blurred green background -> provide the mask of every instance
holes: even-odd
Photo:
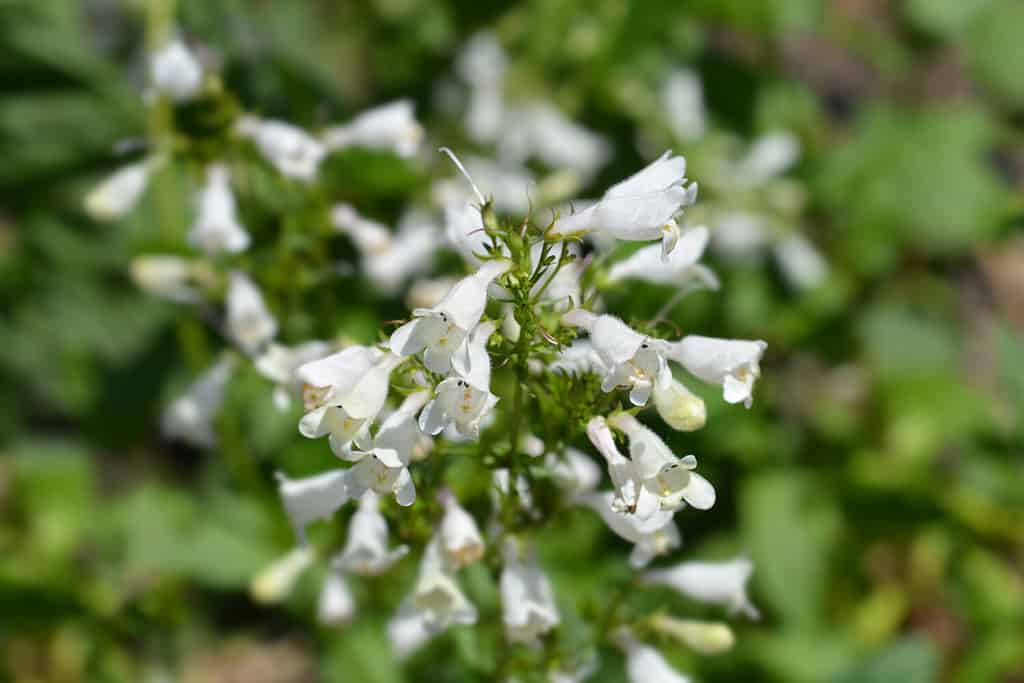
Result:
[[[659,135],[658,88],[669,70],[686,66],[701,75],[710,124],[739,141],[782,128],[798,135],[805,153],[787,177],[807,194],[797,222],[830,265],[826,281],[807,290],[790,287],[770,259],[709,260],[723,280],[722,292],[686,299],[673,321],[686,331],[769,341],[755,408],[737,411],[707,391],[708,427],[670,442],[698,455],[720,498],[712,512],[681,518],[685,544],[677,559],[748,552],[756,563],[752,598],[765,615],[761,622],[736,624],[739,645],[728,655],[707,659],[667,647],[669,659],[701,681],[882,683],[1024,681],[1024,51],[1024,4],[1016,0],[541,0],[517,2],[178,0],[177,20],[186,38],[210,51],[229,89],[247,109],[314,129],[395,97],[412,97],[431,144],[465,145],[465,134],[437,91],[454,77],[453,60],[471,34],[492,29],[508,50],[515,88],[555,105],[614,143],[613,159],[587,189],[593,194],[639,167],[638,135]],[[116,224],[93,223],[81,210],[81,197],[118,164],[117,141],[146,136],[143,63],[148,5],[144,0],[8,0],[0,3],[0,643],[0,679],[15,681],[307,681],[486,680],[488,651],[467,628],[438,640],[402,670],[389,654],[381,625],[411,582],[413,569],[354,584],[360,611],[352,626],[336,630],[315,624],[318,572],[307,573],[293,598],[278,606],[257,606],[247,593],[250,577],[293,543],[269,474],[321,472],[332,460],[323,444],[298,438],[293,415],[274,411],[267,383],[247,367],[233,378],[218,426],[221,447],[206,454],[162,439],[158,427],[161,408],[213,359],[221,342],[195,315],[137,291],[127,275],[132,257],[143,252],[179,251],[191,217],[188,176],[172,166],[160,171],[138,210]],[[276,311],[292,306],[284,328],[293,341],[316,332],[372,340],[378,322],[406,315],[402,302],[376,296],[355,275],[303,281],[300,243],[298,272],[257,254],[253,265],[274,270],[267,296]],[[551,531],[541,552],[567,615],[601,599],[603,577],[623,577],[626,551],[589,512],[574,512]],[[408,198],[428,195],[430,173],[385,156],[352,152],[325,167],[332,199],[345,199],[379,220],[393,221]],[[302,240],[272,215],[289,214],[295,199],[269,181],[239,198],[244,219],[256,239]],[[653,315],[668,293],[640,285],[611,306],[641,319]],[[701,155],[677,140],[675,150],[691,158],[690,177],[702,182]],[[611,655],[597,680],[622,680],[621,663]],[[495,598],[470,578],[470,592],[486,611]],[[684,600],[664,593],[650,604],[689,610]]]

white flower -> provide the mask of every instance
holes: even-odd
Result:
[[[737,259],[749,259],[758,256],[769,238],[765,220],[762,216],[743,210],[728,210],[715,213],[711,238],[712,247],[719,253],[728,258]]]
[[[576,449],[568,447],[562,456],[550,452],[546,458],[546,465],[551,471],[552,475],[559,486],[571,492],[577,493],[595,490],[600,483],[602,474],[601,469],[594,459]]]
[[[610,145],[605,138],[576,123],[548,102],[538,100],[521,105],[506,108],[506,113],[499,132],[498,147],[499,157],[520,163],[531,157],[554,169],[568,168],[588,178],[607,162],[610,155]]]
[[[762,183],[771,178],[784,172],[798,160],[800,155],[800,142],[792,133],[781,131],[759,137],[752,143],[744,157],[737,161],[733,170],[733,182],[742,187],[753,187]]]
[[[607,277],[608,283],[615,283],[627,279],[636,279],[658,284],[682,284],[692,280],[698,280],[711,289],[718,289],[718,281],[712,270],[697,263],[706,248],[710,234],[704,225],[683,230],[676,247],[666,259],[661,257],[661,248],[657,245],[646,246],[611,267]]]
[[[355,603],[344,577],[339,571],[329,571],[326,576],[318,599],[318,620],[320,624],[327,626],[334,626],[347,624],[351,621],[355,613]]]
[[[626,653],[626,667],[627,677],[630,683],[690,683],[690,679],[673,669],[657,649],[637,641],[631,634],[619,637],[620,643]]]
[[[371,490],[362,495],[358,508],[350,520],[345,548],[331,560],[331,566],[336,569],[362,575],[375,576],[387,571],[408,552],[408,546],[401,545],[388,549],[388,529],[386,520],[379,510],[378,495]]]
[[[238,253],[247,249],[250,243],[250,236],[238,221],[235,199],[231,189],[228,168],[222,164],[211,164],[206,171],[206,184],[198,191],[198,215],[190,230],[188,237],[189,244],[204,251],[211,256],[221,252]]]
[[[610,188],[597,203],[579,212],[556,220],[549,232],[552,236],[571,236],[582,235],[592,231],[604,232],[623,240],[662,240],[662,256],[667,258],[674,248],[680,234],[680,229],[674,218],[684,208],[696,200],[697,184],[685,185],[685,158],[665,152],[661,157],[640,171]]]
[[[684,385],[673,377],[671,368],[666,364],[660,371],[659,377],[655,380],[653,396],[656,409],[663,420],[674,429],[681,431],[694,431],[703,427],[706,422],[706,407],[704,401],[699,397],[695,395]]]
[[[193,275],[193,267],[190,262],[180,257],[169,255],[138,256],[131,264],[131,276],[136,285],[148,294],[180,303],[197,303],[201,297],[200,292],[192,285]]]
[[[509,539],[503,549],[504,565],[499,582],[506,636],[510,642],[521,642],[536,646],[539,642],[539,638],[559,624],[560,619],[550,582],[538,565],[534,555],[531,551],[525,560],[520,555],[520,549],[514,540]]]
[[[420,279],[413,282],[408,291],[405,301],[406,306],[411,309],[422,308],[430,308],[438,304],[455,283],[455,279],[445,276],[436,278]]]
[[[386,249],[363,253],[362,266],[368,278],[386,295],[394,296],[406,279],[430,269],[434,254],[439,248],[439,230],[429,215],[421,211],[412,210],[407,212],[400,220],[397,231]]]
[[[715,655],[723,653],[731,649],[735,643],[735,636],[729,625],[719,622],[708,622],[676,618],[663,614],[655,614],[645,621],[653,631],[673,638],[701,654],[710,655]]]
[[[175,102],[182,102],[193,98],[201,89],[203,73],[202,66],[196,57],[179,38],[170,41],[151,55],[149,65],[151,82],[157,91]]]
[[[250,593],[257,602],[268,604],[279,602],[287,597],[299,576],[309,567],[315,557],[311,547],[295,548],[287,554],[273,562],[257,574],[250,583]]]
[[[328,518],[351,498],[348,482],[350,469],[335,469],[324,473],[300,479],[290,479],[280,472],[275,473],[278,482],[279,494],[300,545],[306,545],[305,526],[314,521]]]
[[[548,364],[548,369],[554,372],[562,372],[574,375],[589,373],[604,375],[607,371],[607,367],[601,357],[589,339],[576,339],[570,345],[563,348],[552,362]]]
[[[415,449],[419,446],[421,435],[416,420],[416,414],[429,398],[429,391],[420,391],[408,396],[399,409],[387,417],[374,437],[370,448],[365,451],[354,451],[345,457],[358,461],[353,468],[349,482],[352,495],[359,495],[368,490],[383,494],[394,494],[399,505],[408,506],[415,502],[416,493],[415,486],[408,468]]]
[[[403,99],[373,108],[358,115],[347,124],[330,128],[323,135],[324,144],[331,150],[354,146],[390,150],[400,157],[406,158],[414,156],[423,138],[424,132],[422,127],[415,119],[413,104],[410,100]]]
[[[479,389],[460,377],[449,377],[437,385],[435,397],[424,409],[419,418],[420,428],[426,433],[432,435],[438,434],[450,425],[454,425],[458,433],[473,438],[479,434],[482,422],[489,414],[498,401],[498,397],[488,391]]]
[[[419,574],[412,594],[406,598],[399,610],[399,616],[418,615],[426,631],[436,633],[446,629],[453,624],[469,625],[477,622],[477,611],[474,605],[470,603],[456,583],[453,575],[446,567],[439,541],[436,537],[428,543],[421,561]]]
[[[793,233],[775,243],[773,249],[776,260],[782,273],[791,287],[798,289],[809,289],[819,286],[828,277],[828,265],[820,253],[811,242],[801,235]]]
[[[633,543],[634,547],[629,559],[630,566],[637,569],[647,566],[655,557],[666,555],[680,546],[681,538],[678,529],[672,519],[674,511],[668,510],[658,510],[645,519],[636,514],[620,511],[615,503],[616,493],[612,491],[590,492],[576,497],[575,501],[596,511],[611,530],[623,539]]]
[[[216,445],[217,439],[213,427],[213,422],[219,413],[223,400],[224,390],[234,368],[234,361],[229,357],[224,357],[200,375],[190,386],[183,395],[174,400],[164,412],[161,422],[161,430],[165,437],[172,439],[179,439],[197,448],[212,448]]]
[[[129,212],[137,203],[145,189],[150,175],[158,163],[155,158],[148,158],[141,161],[121,167],[105,179],[87,195],[84,201],[84,207],[89,216],[98,221],[110,221],[119,219]]]
[[[610,425],[623,431],[629,440],[630,456],[634,474],[647,490],[656,496],[662,509],[677,510],[686,503],[697,509],[704,510],[712,508],[716,498],[714,489],[708,481],[694,471],[697,465],[696,459],[692,454],[678,459],[657,434],[643,425],[629,413],[618,413],[609,418]]]
[[[719,562],[708,562],[696,561],[684,562],[673,567],[649,571],[642,576],[645,583],[667,586],[693,599],[706,603],[724,605],[732,612],[740,612],[753,619],[759,618],[759,612],[749,601],[746,587],[753,571],[753,564],[748,558],[740,557],[729,561]]]
[[[542,301],[554,303],[553,310],[566,311],[581,301],[580,278],[582,274],[581,266],[578,257],[578,248],[574,245],[562,242],[548,256],[555,259],[549,268],[554,268],[563,254],[577,256],[576,260],[562,266],[553,276],[546,273],[531,289],[531,295],[535,296],[543,287]],[[531,264],[534,269],[538,268],[543,249],[543,243],[538,243],[531,247]]]
[[[304,386],[303,395],[307,412],[299,422],[299,432],[308,438],[319,438],[328,434],[331,450],[339,457],[351,459],[350,444],[356,439],[365,438],[370,423],[383,407],[387,397],[391,372],[401,360],[392,354],[368,347],[355,345],[325,358],[307,363],[299,367],[297,374]]]
[[[481,533],[474,519],[458,502],[454,495],[449,490],[442,494],[441,501],[444,507],[444,514],[441,521],[438,533],[440,541],[448,566],[458,569],[479,560],[483,555],[485,547]]]
[[[706,129],[706,114],[704,106],[702,84],[698,75],[689,69],[677,69],[670,73],[663,87],[661,95],[662,105],[666,113],[670,130],[680,141],[694,141],[703,137]]]
[[[588,438],[606,460],[609,474],[614,490],[614,497],[610,507],[617,512],[627,512],[642,520],[651,518],[659,509],[658,498],[645,488],[639,479],[633,463],[620,452],[614,441],[614,437],[605,418],[596,415],[588,422],[587,429]]]
[[[503,81],[507,60],[503,49],[493,34],[484,32],[472,36],[457,59],[456,68],[459,74],[471,87],[469,105],[466,114],[465,127],[471,139],[477,142],[493,142],[501,131],[501,127],[505,114],[505,108],[503,94]]]
[[[648,338],[633,330],[616,317],[608,314],[596,315],[581,308],[563,314],[562,321],[569,325],[580,327],[588,331],[592,345],[606,369],[602,383],[602,390],[607,392],[621,386],[630,389],[630,402],[640,407],[646,404],[665,363],[664,357],[665,341]]]
[[[348,235],[362,254],[385,252],[391,248],[391,232],[385,225],[363,216],[351,205],[344,203],[338,203],[332,208],[330,216],[332,225],[340,232]]]
[[[283,175],[305,181],[310,181],[315,178],[320,163],[326,154],[326,148],[321,142],[298,127],[285,122],[273,120],[262,120],[249,116],[244,116],[237,125],[239,134],[252,140],[265,158]]]
[[[478,256],[486,254],[485,246],[489,240],[483,226],[480,208],[472,203],[464,201],[447,202],[443,209],[445,225],[445,234],[449,245],[459,253],[468,264],[479,265],[483,263]]]
[[[753,403],[752,391],[755,381],[760,375],[760,360],[767,346],[765,341],[731,340],[692,335],[688,335],[677,342],[666,343],[668,357],[679,363],[690,373],[705,382],[722,385],[724,400],[729,403],[743,403],[748,409]]]
[[[286,410],[293,395],[301,394],[302,382],[297,373],[298,368],[306,363],[325,357],[330,350],[330,344],[317,340],[312,340],[291,347],[271,342],[254,362],[255,367],[258,372],[275,383],[273,400],[278,409]]]
[[[277,331],[277,322],[267,307],[259,290],[249,277],[240,271],[231,271],[226,298],[226,323],[228,335],[242,350],[249,354],[255,354],[268,342],[273,339]]]
[[[392,650],[399,661],[403,660],[420,648],[437,633],[427,628],[425,621],[421,614],[412,611],[405,613],[399,613],[387,623],[387,633]]]
[[[414,319],[397,329],[391,336],[390,347],[394,352],[402,356],[408,356],[424,351],[424,362],[430,370],[439,374],[447,374],[451,368],[452,357],[461,347],[482,316],[487,302],[487,289],[492,280],[506,271],[510,265],[507,261],[488,261],[477,272],[458,281],[439,304],[429,309],[417,309],[413,311]]]
[[[480,187],[486,188],[493,201],[495,210],[521,216],[530,210],[531,189],[535,184],[535,179],[527,168],[519,164],[508,162],[498,162],[482,157],[470,155],[464,158],[464,164],[467,171]],[[475,197],[460,178],[454,177],[439,181],[432,187],[432,194],[435,201],[442,206],[473,201]]]

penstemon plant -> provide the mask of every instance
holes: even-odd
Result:
[[[691,290],[719,287],[715,274],[699,262],[710,236],[707,227],[687,225],[682,216],[697,198],[697,184],[686,182],[686,161],[669,151],[580,210],[511,217],[477,186],[454,152],[442,148],[470,188],[469,202],[446,195],[444,236],[465,262],[462,279],[417,282],[410,290],[411,317],[383,329],[376,344],[297,339],[287,346],[276,340],[289,336],[263,296],[258,273],[242,255],[259,246],[241,221],[232,184],[241,148],[255,149],[276,174],[304,188],[303,214],[352,240],[365,275],[385,294],[395,295],[413,274],[427,273],[441,234],[424,211],[411,211],[396,234],[343,203],[327,207],[317,168],[333,149],[364,145],[412,158],[423,134],[408,104],[398,101],[314,136],[286,123],[234,112],[207,140],[170,129],[155,130],[152,155],[117,172],[86,199],[86,207],[96,218],[113,219],[132,209],[156,169],[174,160],[188,163],[202,183],[195,196],[197,215],[185,241],[206,258],[194,261],[171,255],[149,256],[133,265],[134,278],[147,290],[174,301],[201,305],[220,298],[224,304],[208,316],[238,352],[224,355],[167,409],[163,432],[204,449],[218,445],[213,419],[241,356],[270,382],[273,403],[284,411],[297,399],[305,408],[297,429],[304,438],[325,440],[339,467],[305,478],[276,473],[280,497],[296,538],[296,548],[252,579],[252,595],[261,602],[280,601],[307,567],[321,561],[327,568],[316,616],[325,625],[347,624],[358,611],[349,580],[386,574],[415,556],[419,568],[386,628],[394,655],[403,660],[455,625],[471,625],[481,638],[506,645],[493,660],[463,662],[494,680],[582,681],[595,671],[605,647],[622,651],[631,682],[685,681],[648,642],[672,640],[704,655],[725,652],[735,641],[729,625],[624,608],[633,593],[663,587],[756,619],[745,589],[753,568],[743,556],[727,562],[688,562],[647,570],[653,560],[673,554],[681,544],[675,516],[713,508],[716,490],[697,470],[696,456],[675,454],[645,419],[685,433],[705,426],[705,404],[676,377],[676,369],[721,388],[724,401],[750,407],[766,343],[689,335],[666,339],[662,318]],[[590,510],[631,547],[629,578],[604,588],[598,606],[577,610],[587,622],[585,639],[563,637],[563,609],[538,553],[537,538],[556,526],[571,507]],[[171,40],[152,55],[150,106],[179,110],[207,97],[225,102],[217,84],[181,41]],[[679,287],[655,320],[629,322],[605,310],[602,294],[638,279]],[[341,549],[311,541],[306,528],[352,504],[348,533]],[[475,566],[497,587],[497,603],[478,608],[461,583]],[[589,245],[617,240],[648,243],[617,262]],[[402,543],[392,543],[389,521]]]

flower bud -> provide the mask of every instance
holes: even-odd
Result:
[[[250,585],[250,593],[257,602],[265,604],[277,603],[285,599],[301,574],[312,562],[314,558],[313,550],[309,546],[295,549],[273,562],[254,577]]]
[[[668,425],[679,431],[693,431],[701,429],[706,423],[706,408],[702,399],[692,393],[680,382],[671,377],[671,371],[665,370],[668,377],[655,383],[653,394],[655,406],[659,414]]]
[[[708,655],[715,655],[724,653],[730,650],[735,644],[735,637],[733,632],[727,624],[720,622],[708,622],[679,619],[665,615],[659,614],[653,616],[648,620],[648,624],[652,630],[672,638],[701,654]]]

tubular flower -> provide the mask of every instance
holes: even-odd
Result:
[[[183,102],[193,98],[199,91],[202,85],[203,69],[197,58],[180,39],[173,39],[152,54],[149,63],[150,79],[155,90],[175,102]]]
[[[662,614],[656,614],[647,620],[647,625],[655,632],[671,637],[701,654],[708,655],[716,655],[726,652],[732,648],[735,643],[735,636],[729,625],[719,622],[708,622],[684,619],[680,619]]]
[[[305,548],[296,548],[273,562],[254,577],[250,584],[250,593],[257,602],[268,604],[279,602],[287,597],[299,577],[310,565],[314,558],[313,550]]]
[[[250,237],[238,220],[235,199],[231,189],[228,168],[222,164],[211,164],[206,170],[206,184],[198,191],[198,215],[188,235],[189,243],[212,256],[222,252],[231,253],[238,253],[247,249],[250,243]]]
[[[564,454],[560,456],[554,453],[548,453],[546,457],[546,465],[550,469],[555,480],[562,488],[571,492],[580,493],[595,490],[599,484],[602,476],[600,467],[590,456],[570,447],[565,449]]]
[[[261,293],[253,281],[241,271],[232,271],[229,278],[226,300],[226,324],[228,336],[246,353],[254,354],[260,351],[265,344],[273,339],[277,332],[277,322],[268,309]]]
[[[705,603],[724,605],[732,612],[740,612],[752,619],[759,619],[759,612],[751,603],[747,595],[746,586],[753,572],[753,564],[748,558],[739,557],[729,561],[717,562],[704,562],[700,561],[684,562],[673,567],[650,571],[644,574],[643,581],[648,584],[664,585],[675,590],[688,597]]]
[[[710,236],[708,229],[703,225],[683,230],[676,247],[667,258],[661,258],[661,249],[657,244],[643,247],[625,259],[616,263],[610,268],[607,279],[610,284],[629,279],[636,279],[658,284],[683,284],[694,280],[711,289],[717,289],[719,285],[717,278],[710,269],[698,263],[708,243]]]
[[[354,496],[368,490],[383,494],[394,494],[399,505],[408,506],[415,502],[416,491],[408,466],[415,450],[419,445],[421,436],[417,426],[415,415],[428,399],[429,394],[426,390],[408,396],[400,408],[385,419],[367,451],[354,451],[346,458],[357,461],[351,472],[350,487]]]
[[[668,357],[679,363],[690,373],[705,382],[722,386],[725,401],[733,404],[741,402],[749,409],[753,402],[752,392],[755,381],[760,375],[760,360],[767,346],[765,341],[729,340],[693,335],[689,335],[676,342],[665,343]]]
[[[614,437],[604,417],[596,415],[588,422],[587,429],[588,438],[607,462],[609,475],[615,490],[611,508],[619,512],[628,512],[644,519],[649,518],[658,508],[658,499],[645,489],[638,478],[633,463],[620,452],[614,441]]]
[[[122,217],[134,208],[146,188],[150,176],[158,164],[156,158],[148,158],[119,168],[106,178],[85,197],[84,208],[90,217],[98,221],[113,221]]]
[[[441,546],[448,566],[456,570],[475,562],[483,556],[485,548],[484,542],[478,526],[473,518],[460,504],[451,491],[444,491],[440,499],[445,510],[438,531]]]
[[[193,264],[188,260],[172,255],[152,255],[136,257],[131,264],[131,277],[137,286],[150,295],[179,303],[197,303],[201,298],[199,290],[193,286],[194,274]]]
[[[328,150],[332,150],[355,146],[388,150],[405,159],[414,156],[423,138],[424,132],[422,127],[415,119],[413,103],[409,100],[403,99],[373,108],[358,115],[347,124],[333,127],[324,132],[323,140]]]
[[[690,683],[690,679],[672,668],[661,653],[656,649],[637,641],[630,633],[620,635],[619,642],[626,655],[626,667],[627,677],[630,683]]]
[[[273,401],[278,410],[287,410],[293,395],[300,395],[302,391],[302,381],[298,375],[298,368],[307,363],[324,357],[330,352],[330,345],[326,341],[312,340],[291,347],[271,342],[260,356],[255,359],[254,364],[257,371],[265,377],[275,383]]]
[[[219,413],[223,402],[224,390],[231,376],[235,363],[231,356],[226,356],[202,373],[183,395],[174,400],[162,415],[161,430],[165,437],[172,439],[178,439],[198,448],[212,448],[218,443],[213,427],[213,422]]]
[[[503,550],[505,564],[500,579],[500,590],[506,635],[509,642],[523,642],[534,646],[538,644],[539,638],[559,624],[560,619],[549,580],[537,564],[532,552],[525,561],[521,556],[521,550],[515,540],[509,539]]]
[[[348,482],[350,469],[335,469],[324,473],[300,479],[290,479],[279,471],[275,475],[278,481],[279,494],[300,545],[306,545],[305,527],[311,522],[328,518],[351,498]]]
[[[263,120],[250,116],[244,116],[239,121],[237,131],[241,136],[251,139],[264,157],[282,175],[304,181],[312,181],[316,176],[320,163],[326,154],[326,148],[322,143],[298,127],[282,121],[272,120]]]
[[[574,500],[598,513],[609,529],[622,538],[635,545],[629,559],[630,566],[636,569],[645,567],[656,557],[665,555],[679,547],[682,541],[678,529],[672,519],[674,511],[668,510],[657,510],[649,518],[642,518],[638,515],[620,511],[615,504],[616,494],[610,490],[603,492],[592,492],[577,496]]]
[[[661,157],[640,171],[608,189],[597,203],[580,212],[555,220],[548,235],[561,237],[582,235],[592,231],[602,232],[623,240],[638,240],[642,241],[660,239],[662,243],[662,257],[666,258],[673,251],[680,236],[680,227],[673,218],[685,208],[695,202],[697,191],[697,184],[685,185],[685,159],[666,151]]]
[[[317,616],[320,624],[327,626],[336,626],[348,624],[352,619],[355,613],[355,603],[347,584],[342,573],[335,571],[329,571],[326,576],[318,600]]]
[[[437,633],[455,624],[469,625],[477,622],[477,609],[465,596],[445,566],[442,551],[436,537],[428,543],[421,561],[420,570],[413,593],[407,598],[399,609],[399,616],[417,615],[427,632]]]
[[[409,546],[401,545],[388,549],[388,529],[386,520],[380,511],[377,493],[369,491],[361,496],[358,508],[351,518],[345,548],[330,561],[333,568],[356,574],[374,576],[388,571],[396,562],[407,554]]]

